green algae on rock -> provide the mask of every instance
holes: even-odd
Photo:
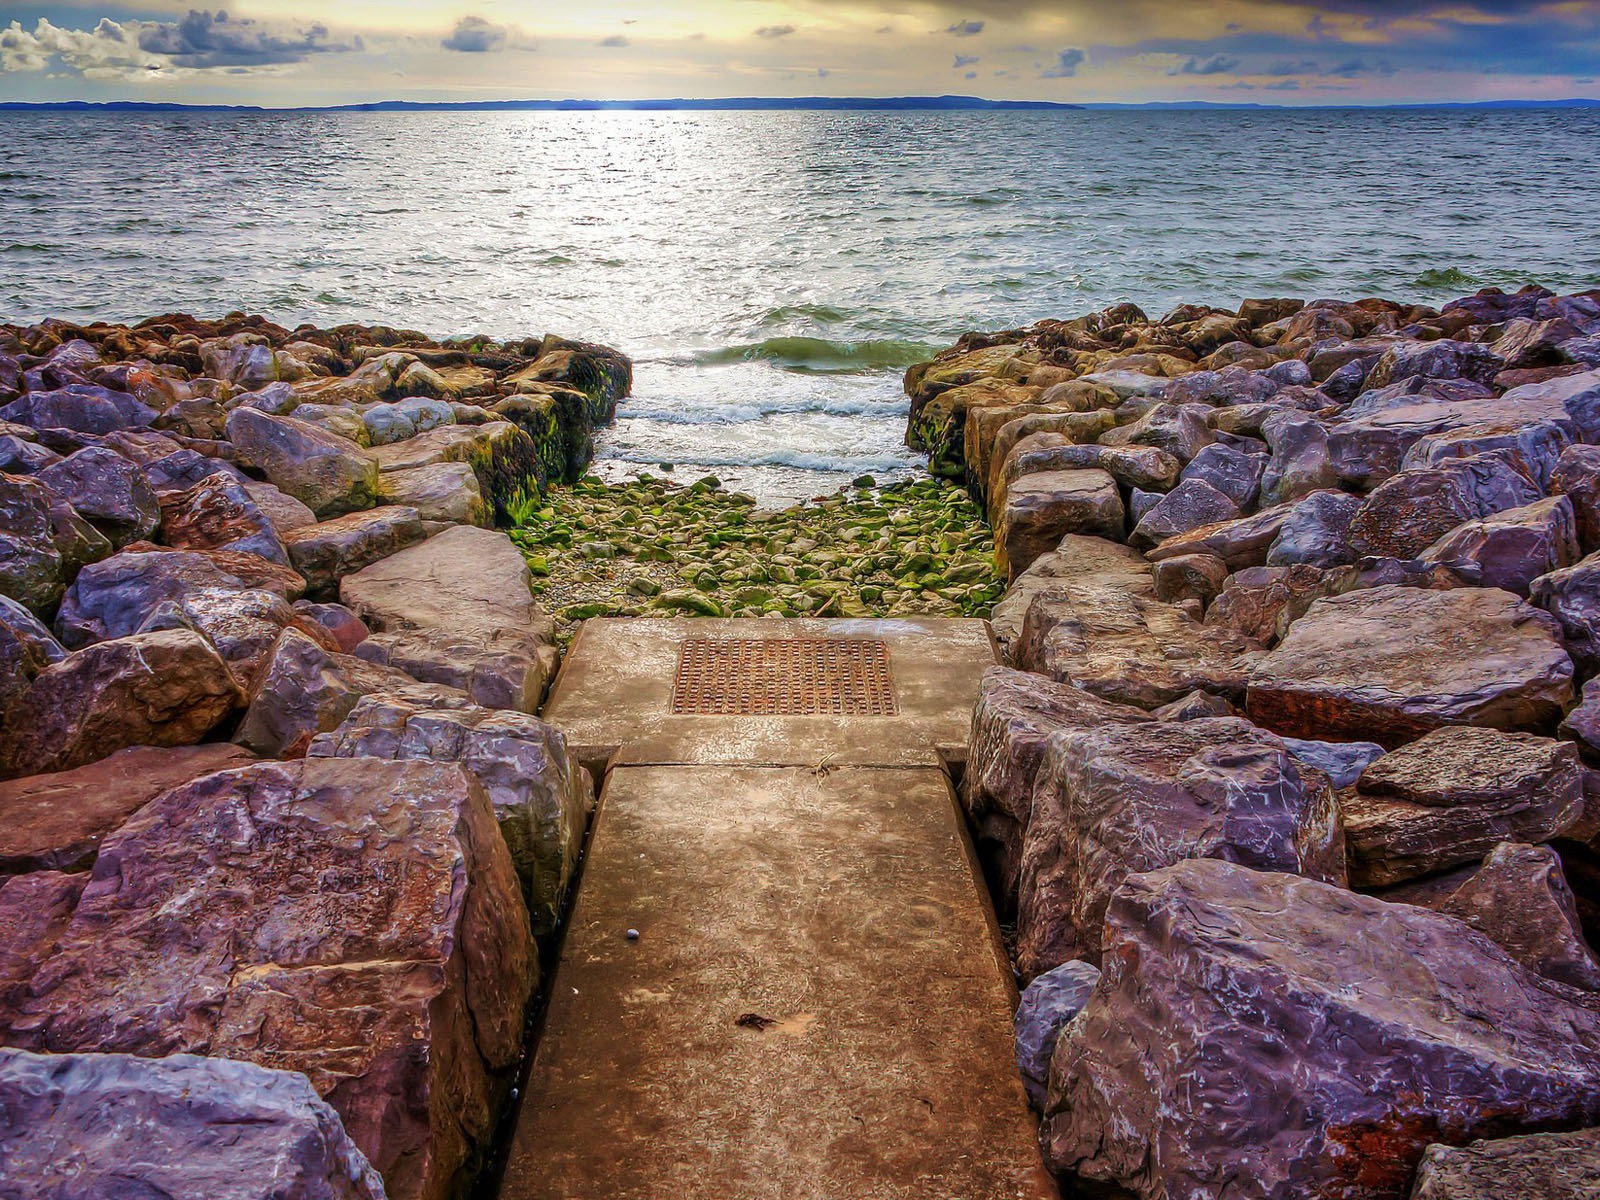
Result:
[[[534,597],[570,632],[577,621],[600,616],[874,617],[915,615],[985,616],[1004,588],[994,569],[993,543],[980,511],[960,489],[929,479],[877,489],[853,488],[781,511],[761,511],[751,497],[724,491],[712,477],[684,487],[645,476],[635,483],[609,485],[591,477],[570,488],[552,489],[541,507],[525,506],[511,536],[524,551],[534,575]]]

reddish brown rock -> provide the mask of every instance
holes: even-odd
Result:
[[[1103,977],[1085,1009],[1059,1040],[1052,1066],[1044,1138],[1049,1165],[1093,1181],[1114,1182],[1146,1200],[1179,1196],[1194,1200],[1403,1200],[1426,1146],[1521,1130],[1583,1127],[1600,1118],[1600,1011],[1582,994],[1529,972],[1465,923],[1409,905],[1392,904],[1308,879],[1200,858],[1129,879],[1107,909]]]
[[[963,780],[962,799],[987,860],[993,864],[1007,908],[1015,904],[1025,829],[1029,822],[1036,776],[1052,734],[1108,723],[1146,722],[1150,716],[1138,708],[1108,703],[1079,688],[1055,682],[1039,675],[996,667],[985,673],[974,715],[967,771]]]
[[[289,557],[270,517],[259,505],[243,483],[227,474],[212,474],[187,490],[163,495],[161,503],[162,541],[179,549],[214,550],[233,550],[257,555],[272,562],[289,565]]]
[[[203,635],[228,665],[244,692],[250,693],[284,629],[294,628],[332,653],[340,650],[337,638],[317,623],[300,616],[283,597],[262,590],[197,589],[158,607],[138,630],[142,633],[165,629],[190,629]]]
[[[1138,551],[1107,539],[1069,535],[1051,552],[1040,557],[1014,581],[992,610],[989,622],[1002,657],[1013,663],[1028,609],[1037,596],[1057,593],[1070,594],[1074,588],[1094,581],[1142,595],[1155,595],[1151,567]]]
[[[1384,887],[1478,861],[1503,841],[1542,842],[1556,837],[1577,821],[1583,812],[1583,774],[1575,745],[1544,738],[1480,728],[1443,728],[1380,759],[1363,771],[1355,793],[1345,796],[1346,839],[1352,880],[1357,886]]]
[[[242,579],[223,570],[208,556],[191,552],[153,550],[147,554],[133,548],[82,569],[68,591],[56,621],[57,632],[68,649],[134,634],[161,604],[180,599],[189,592],[204,589],[241,589],[247,586]]]
[[[74,872],[91,867],[101,841],[159,793],[213,772],[247,765],[256,759],[245,750],[226,744],[183,747],[135,747],[124,749],[96,762],[67,771],[0,782],[0,876],[47,870]]]
[[[1282,638],[1293,621],[1304,615],[1314,601],[1327,592],[1327,572],[1304,563],[1292,566],[1248,568],[1229,576],[1226,585],[1206,612],[1204,624],[1230,630],[1242,637],[1270,647]]]
[[[1529,588],[1529,597],[1533,603],[1551,614],[1559,624],[1569,652],[1587,674],[1600,669],[1600,553],[1595,553],[1571,566],[1556,570],[1533,580]]]
[[[388,506],[347,515],[295,530],[283,536],[290,560],[307,581],[307,589],[314,596],[328,597],[336,594],[341,579],[425,539],[426,532],[416,508]]]
[[[1439,539],[1421,554],[1421,561],[1474,565],[1479,569],[1482,586],[1499,588],[1526,597],[1535,578],[1576,563],[1579,557],[1576,528],[1572,506],[1565,496],[1553,496],[1521,507],[1505,510],[1486,518],[1466,522]]]
[[[1170,604],[1189,599],[1197,600],[1204,606],[1210,603],[1224,587],[1229,574],[1227,566],[1222,559],[1210,554],[1190,554],[1162,560],[1154,564],[1152,575],[1157,598]]]
[[[538,971],[517,880],[483,788],[458,766],[334,759],[259,765],[217,774],[164,793],[103,843],[98,861],[68,921],[55,921],[37,938],[26,987],[10,989],[0,1005],[0,1043],[24,1049],[162,1055],[197,1051],[305,1074],[379,1173],[392,1200],[445,1200],[461,1182],[457,1172],[492,1136],[499,1090],[520,1053],[524,1010]],[[0,904],[23,879],[8,880]]]
[[[1469,458],[1453,459],[1432,467],[1403,471],[1382,483],[1369,497],[1350,524],[1351,542],[1358,554],[1413,558],[1464,522],[1537,502],[1542,497],[1536,485],[1504,460],[1490,455],[1480,455]]]
[[[1107,472],[1095,469],[1038,472],[1020,477],[1008,487],[996,531],[997,561],[1009,578],[1014,579],[1040,556],[1054,549],[1066,535],[1072,534],[1120,539],[1125,533],[1126,516],[1119,487]]]
[[[1344,884],[1344,848],[1338,809],[1327,777],[1296,759],[1279,739],[1237,718],[1206,718],[1180,723],[1119,724],[1064,732],[1051,738],[1034,784],[1031,816],[1025,835],[1018,902],[1017,957],[1019,970],[1028,978],[1075,958],[1099,964],[1105,913],[1112,896],[1130,874],[1152,870],[1186,858],[1219,858],[1267,870],[1283,870]]]
[[[1576,445],[1565,448],[1551,473],[1549,484],[1550,492],[1565,495],[1573,506],[1581,550],[1587,555],[1600,549],[1600,446]]]
[[[198,742],[227,718],[242,702],[239,687],[223,661],[204,638],[186,629],[142,634],[100,643],[77,652],[40,672],[15,704],[12,718],[0,733],[0,777],[8,778],[69,769],[101,759],[127,746],[179,746]]]
[[[303,1075],[223,1059],[181,1055],[158,1059],[119,1055],[35,1055],[24,1051],[0,1050],[0,1163],[5,1163],[7,1200],[59,1200],[63,1197],[107,1198],[161,1197],[165,1200],[259,1200],[269,1192],[273,1200],[385,1200],[381,1180],[348,1137],[337,1114],[319,1098]]]
[[[1389,585],[1319,600],[1293,625],[1279,646],[1261,661],[1249,683],[1248,710],[1253,720],[1284,735],[1303,738],[1368,740],[1393,747],[1445,725],[1472,724],[1504,729],[1552,728],[1572,698],[1572,666],[1549,616],[1502,590],[1465,588],[1437,591]]]
[[[1587,990],[1600,991],[1600,964],[1584,937],[1574,899],[1556,852],[1545,846],[1505,843],[1494,848],[1476,873],[1435,909],[1466,922],[1497,943],[1515,960],[1544,977]]]

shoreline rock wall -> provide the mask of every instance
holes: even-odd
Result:
[[[907,375],[908,441],[986,507],[1009,588],[991,621],[1008,662],[985,680],[963,795],[1003,913],[1014,916],[1025,999],[1018,1015],[1019,1064],[1044,1112],[1046,1160],[1073,1186],[1114,1186],[1141,1197],[1401,1200],[1427,1158],[1417,1196],[1442,1195],[1443,1164],[1466,1162],[1490,1179],[1532,1178],[1551,1153],[1533,1134],[1600,1127],[1600,965],[1588,943],[1600,929],[1600,384],[1600,290],[1564,297],[1533,286],[1511,296],[1491,290],[1437,308],[1381,301],[1250,300],[1233,312],[1189,304],[1155,321],[1131,305],[1001,333],[975,334]],[[1600,1176],[1593,1136],[1571,1138],[1574,1181]]]
[[[557,732],[534,717],[559,660],[552,622],[536,609],[522,552],[491,524],[530,508],[551,484],[577,480],[632,379],[628,359],[607,348],[555,338],[437,343],[410,331],[355,326],[292,330],[236,314],[218,322],[166,316],[136,325],[0,326],[0,985],[0,1164],[75,1138],[75,1177],[113,1177],[138,1191],[201,1186],[220,1168],[207,1154],[233,1121],[252,1125],[251,1159],[299,1170],[304,1196],[452,1200],[483,1165],[524,1050],[526,1010],[539,980],[536,942],[558,929],[594,800],[592,782]],[[192,1153],[188,1164],[114,1161],[141,1122]],[[84,1138],[85,1113],[98,1103],[120,1114]],[[25,1196],[57,1194],[43,1173]]]

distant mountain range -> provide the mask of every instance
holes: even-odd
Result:
[[[1520,100],[1373,105],[1281,105],[1256,103],[1176,102],[1066,104],[1043,101],[992,100],[965,96],[911,96],[903,97],[757,97],[650,100],[518,100],[463,102],[384,101],[358,104],[272,108],[248,105],[223,105],[125,101],[103,102],[72,101],[44,103],[0,102],[0,111],[93,112],[412,112],[467,111],[851,111],[876,110],[905,111],[998,111],[1081,110],[1112,111],[1285,110],[1313,107],[1340,108],[1514,110],[1537,109],[1600,108],[1600,99]]]

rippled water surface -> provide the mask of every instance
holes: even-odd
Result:
[[[240,307],[294,323],[385,322],[444,335],[559,333],[617,344],[638,360],[637,390],[602,448],[608,471],[672,462],[684,474],[705,467],[769,494],[809,495],[854,474],[906,472],[900,370],[968,328],[1012,326],[1129,299],[1156,313],[1187,299],[1231,305],[1247,295],[1387,295],[1435,302],[1489,284],[1570,287],[1600,282],[1600,114],[1593,112],[1064,113],[352,114],[0,115],[0,315],[12,320],[76,314],[135,319],[177,309],[215,316]]]

